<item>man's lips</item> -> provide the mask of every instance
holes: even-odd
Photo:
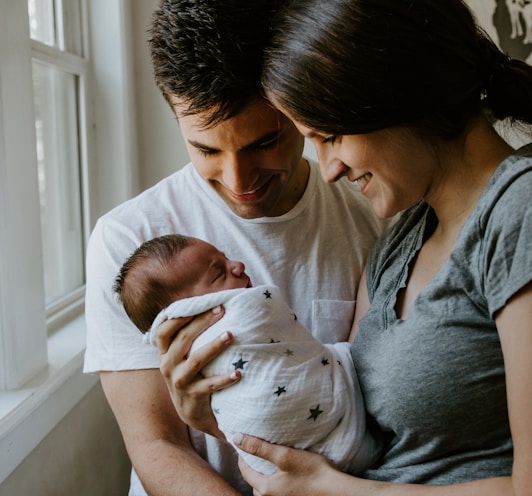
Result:
[[[266,181],[263,185],[249,192],[238,194],[231,191],[232,196],[238,201],[244,203],[250,203],[259,201],[265,194],[269,188],[270,185],[273,180],[273,176]]]

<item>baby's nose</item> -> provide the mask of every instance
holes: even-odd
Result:
[[[240,277],[245,271],[245,266],[242,262],[234,261],[233,264],[231,271],[232,273],[235,277]]]

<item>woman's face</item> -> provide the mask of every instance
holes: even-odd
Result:
[[[296,126],[303,135],[313,143],[316,149],[323,179],[327,182],[334,182],[345,176],[350,181],[358,183],[362,194],[371,200],[374,211],[381,217],[388,218],[411,206],[430,193],[435,179],[435,174],[439,174],[438,161],[433,149],[430,145],[423,141],[407,128],[392,128],[367,134],[335,136],[327,135],[296,123]]]

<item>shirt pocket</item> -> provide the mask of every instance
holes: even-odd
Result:
[[[313,300],[312,305],[312,334],[324,343],[335,343],[347,340],[351,329],[354,316],[355,305],[355,301],[333,300]]]

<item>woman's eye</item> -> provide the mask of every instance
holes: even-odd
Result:
[[[338,136],[336,135],[332,135],[325,138],[324,138],[322,142],[325,144],[325,143],[334,144],[338,138]]]

